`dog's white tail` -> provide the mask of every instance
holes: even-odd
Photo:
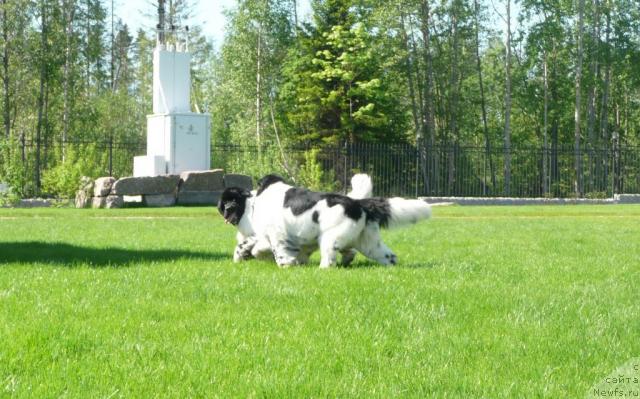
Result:
[[[413,224],[423,219],[427,219],[431,217],[431,206],[423,200],[415,199],[389,198],[388,200],[390,211],[390,217],[388,223],[389,228],[397,227],[408,224]]]
[[[352,177],[351,182],[352,190],[346,195],[354,199],[359,199],[370,198],[372,195],[372,190],[373,190],[371,178],[366,174],[357,174]]]
[[[367,222],[377,222],[383,228],[392,228],[415,223],[420,220],[429,218],[431,215],[431,206],[427,203],[421,200],[415,199],[406,199],[395,197],[397,198],[370,198],[358,200],[366,214]]]

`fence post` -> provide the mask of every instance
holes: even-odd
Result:
[[[349,151],[349,144],[348,140],[344,141],[343,149],[344,147],[343,156],[343,188],[345,195],[348,191],[347,174],[347,159]]]
[[[113,136],[110,136],[109,139],[109,157],[108,155],[109,161],[109,176],[112,176],[113,174],[113,167]]]

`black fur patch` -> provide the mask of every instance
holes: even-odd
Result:
[[[310,191],[306,189],[293,187],[286,191],[283,206],[286,208],[291,208],[293,214],[297,216],[314,207],[322,199],[324,194]]]
[[[327,194],[325,198],[329,207],[332,207],[336,205],[342,205],[345,210],[345,214],[350,218],[354,220],[358,220],[362,215],[362,208],[358,201],[346,196],[337,194]]]
[[[388,226],[389,220],[391,216],[391,212],[389,203],[387,199],[383,198],[367,198],[358,200],[363,209],[366,214],[366,218],[367,222],[372,221],[376,222],[383,228]]]
[[[280,176],[272,174],[269,174],[260,179],[257,183],[257,191],[256,196],[258,196],[271,185],[280,182],[284,182],[284,179]]]
[[[240,221],[245,211],[247,198],[251,197],[251,194],[248,190],[236,187],[231,187],[224,190],[218,203],[218,210],[225,220],[234,225],[237,225]]]
[[[314,211],[312,214],[312,221],[317,224],[318,222],[319,224],[319,213],[318,211]]]
[[[358,220],[362,215],[362,208],[357,201],[349,197],[343,195],[330,193],[320,193],[301,188],[289,188],[285,194],[284,205],[285,208],[291,208],[292,213],[297,216],[314,207],[320,200],[326,200],[329,207],[337,205],[343,206],[346,215],[353,220]],[[312,215],[312,220],[317,223],[318,217]]]

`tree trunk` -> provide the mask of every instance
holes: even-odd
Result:
[[[483,126],[483,132],[485,143],[485,156],[489,164],[491,179],[491,186],[492,190],[495,189],[496,183],[496,177],[491,150],[491,143],[489,135],[487,119],[486,104],[483,81],[482,67],[479,46],[480,48],[479,31],[480,30],[479,17],[480,9],[478,0],[474,0],[475,16],[476,59],[477,70],[479,81],[479,86],[481,101],[481,107]],[[486,182],[483,182],[483,194],[487,196]]]
[[[260,151],[261,137],[261,105],[262,107],[261,98],[261,48],[262,44],[261,29],[261,25],[259,22],[257,33],[256,76],[256,137],[258,146],[258,150]]]
[[[37,105],[36,145],[35,164],[35,186],[36,194],[39,194],[41,185],[40,171],[41,165],[41,141],[43,125],[44,107],[45,103],[44,99],[46,80],[47,79],[46,72],[46,58],[48,53],[47,48],[47,25],[46,2],[43,0],[41,4],[41,44],[39,61],[40,65],[39,90]]]
[[[63,128],[61,142],[61,146],[62,160],[64,161],[66,157],[66,144],[68,140],[69,122],[69,93],[70,79],[71,57],[71,51],[73,31],[73,25],[75,10],[75,0],[68,0],[65,5],[65,21],[66,25],[65,46],[65,61],[63,75]]]
[[[415,92],[415,86],[413,76],[413,66],[411,61],[408,36],[406,32],[404,12],[400,11],[400,16],[401,30],[400,30],[402,41],[402,49],[407,53],[404,62],[406,76],[408,84],[409,94],[411,101],[411,108],[414,125],[414,129],[417,145],[422,142],[422,133],[418,113]]]
[[[511,0],[507,0],[506,11],[507,24],[506,53],[506,69],[505,92],[505,115],[504,138],[504,194],[508,196],[511,192],[510,182],[511,184],[511,129],[510,125],[511,119],[511,29],[510,12]]]
[[[421,21],[420,28],[424,45],[423,57],[425,63],[426,73],[423,98],[424,102],[424,106],[422,126],[423,131],[422,136],[426,141],[428,138],[428,143],[427,160],[430,164],[431,176],[429,187],[433,190],[435,189],[437,180],[439,175],[439,164],[437,155],[435,149],[436,133],[434,113],[433,92],[434,83],[433,80],[433,68],[430,44],[431,40],[430,35],[430,11],[429,0],[422,0],[421,5]],[[425,176],[425,179],[429,178]]]
[[[543,124],[543,144],[542,165],[543,187],[543,195],[547,194],[549,190],[548,167],[548,97],[548,71],[547,56],[546,51],[544,52],[543,69],[544,97]]]
[[[593,191],[596,180],[596,166],[595,149],[597,146],[597,137],[595,129],[596,109],[596,102],[598,86],[597,83],[599,79],[599,50],[600,30],[599,23],[600,17],[599,8],[599,0],[593,0],[594,16],[594,21],[591,34],[593,43],[595,49],[591,64],[591,72],[593,79],[593,87],[589,90],[587,116],[587,133],[589,148],[589,189]]]
[[[574,164],[575,172],[574,188],[576,197],[581,197],[583,193],[582,169],[581,148],[581,94],[582,72],[583,50],[583,28],[584,0],[578,0],[578,15],[576,31],[577,51],[577,56],[575,76],[575,108],[574,119],[575,123],[574,138]]]
[[[2,21],[3,51],[3,111],[4,131],[5,137],[8,141],[11,135],[10,104],[10,83],[9,60],[9,30],[7,12],[7,0],[2,0]]]
[[[448,192],[450,195],[454,192],[455,178],[455,160],[456,152],[453,148],[457,145],[458,137],[458,111],[458,35],[458,29],[457,2],[452,3],[451,23],[452,53],[452,58],[450,74],[450,88],[451,92],[450,103],[450,133],[451,135],[449,144],[448,167],[448,175],[447,182]]]
[[[608,106],[610,87],[611,67],[609,47],[610,23],[610,15],[607,11],[606,20],[605,45],[606,52],[605,61],[604,83],[601,106],[600,117],[600,135],[601,137],[603,157],[602,164],[603,171],[602,176],[602,187],[606,190],[608,186],[609,164],[609,147],[608,118]]]
[[[294,23],[294,35],[296,35],[297,37],[298,23],[298,17],[297,0],[292,0],[293,11]]]

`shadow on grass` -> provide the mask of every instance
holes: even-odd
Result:
[[[58,264],[72,267],[83,264],[95,267],[109,266],[114,267],[123,266],[133,263],[144,263],[156,261],[166,261],[184,258],[190,259],[213,260],[230,259],[230,255],[226,254],[202,252],[195,252],[180,250],[141,250],[117,248],[98,248],[77,246],[64,243],[51,243],[35,241],[28,242],[0,242],[0,265],[13,262],[26,263],[45,263]]]

